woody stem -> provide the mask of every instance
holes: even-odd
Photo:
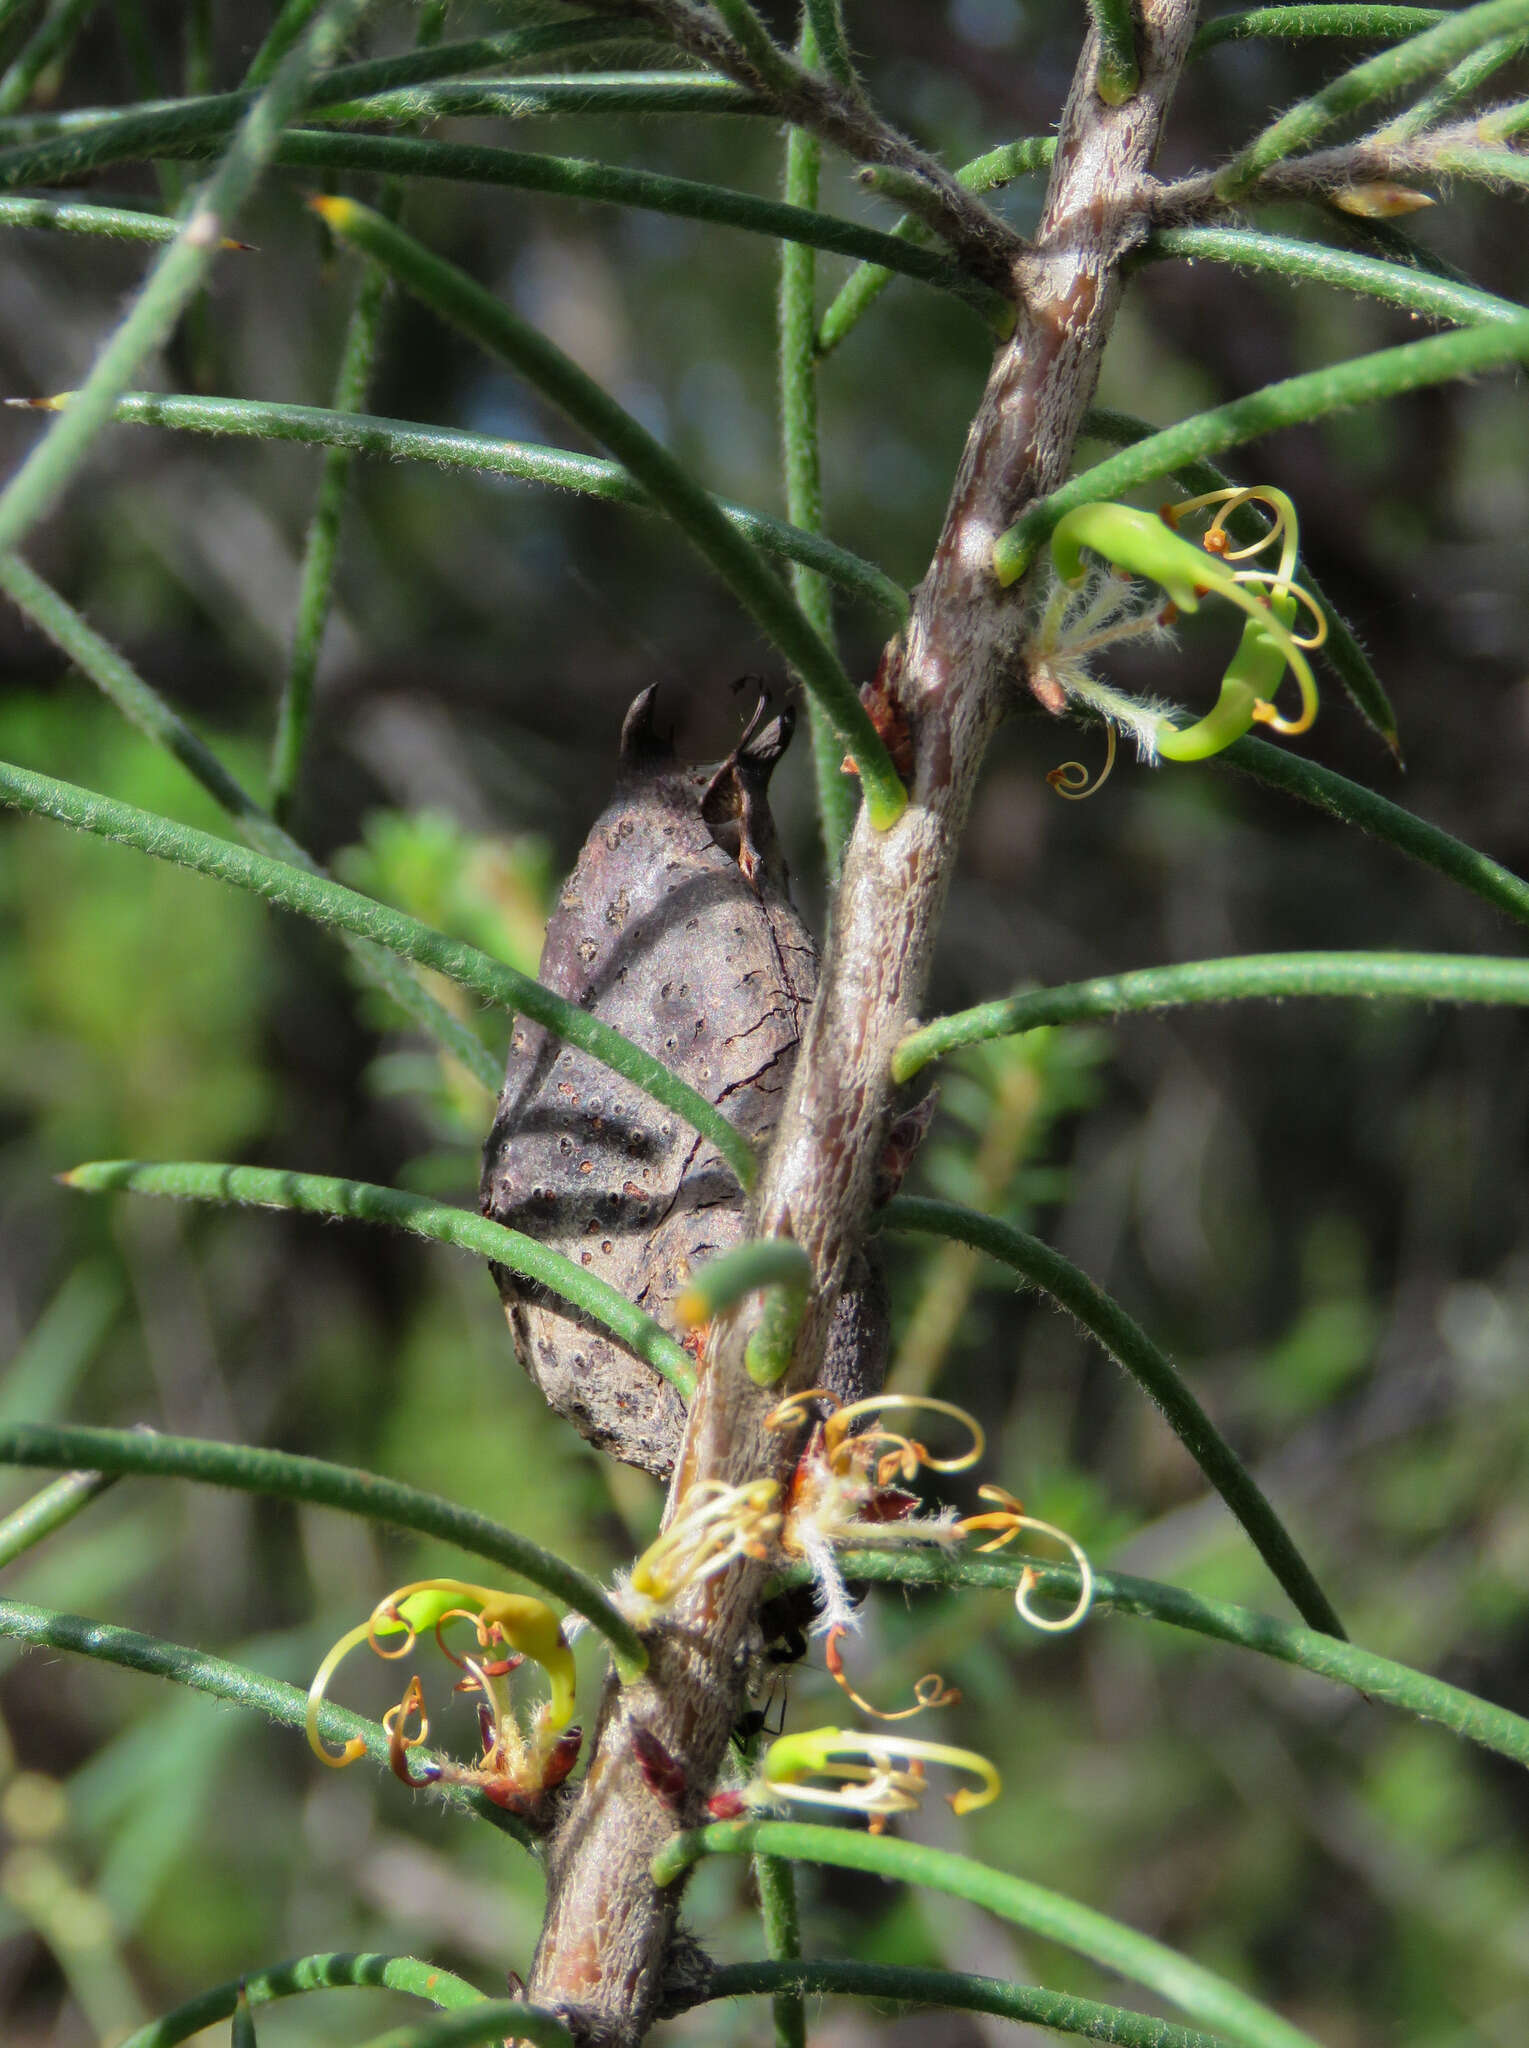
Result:
[[[1120,262],[1144,237],[1151,159],[1193,28],[1194,0],[1144,0],[1139,91],[1122,106],[1107,106],[1096,91],[1097,42],[1088,36],[1067,104],[1037,243],[1014,266],[1017,331],[997,356],[967,443],[938,545],[905,636],[889,649],[885,676],[914,736],[913,802],[895,827],[879,834],[862,813],[846,854],[820,986],[751,1216],[750,1236],[791,1235],[809,1256],[817,1282],[787,1381],[761,1390],[744,1369],[752,1318],[746,1303],[716,1319],[673,1484],[670,1511],[696,1483],[788,1476],[802,1433],[763,1426],[784,1391],[815,1383],[833,1305],[867,1220],[892,1110],[891,1055],[919,1009],[957,845],[985,748],[1012,694],[1023,619],[1018,591],[1000,591],[991,567],[992,544],[1030,502],[1062,482],[1121,293]],[[696,1816],[719,1767],[736,1710],[764,1567],[743,1561],[680,1599],[641,1683],[607,1693],[593,1763],[580,1800],[548,1851],[548,1913],[527,1993],[535,2004],[563,2013],[581,2038],[623,2048],[640,2041],[658,2005],[679,1887],[657,1892],[648,1871],[654,1853]],[[637,1728],[658,1738],[690,1788],[684,1812],[672,1813],[646,1787],[633,1746]]]

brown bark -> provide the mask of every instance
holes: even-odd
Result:
[[[1107,108],[1093,90],[1095,51],[1090,37],[1067,105],[1039,237],[1015,268],[1019,326],[996,360],[967,443],[942,534],[905,638],[888,650],[883,677],[910,724],[916,754],[911,805],[894,829],[877,834],[862,814],[845,860],[820,987],[754,1210],[758,1233],[789,1233],[810,1253],[819,1284],[788,1383],[763,1393],[742,1370],[747,1328],[741,1312],[714,1331],[671,1493],[671,1509],[696,1482],[788,1475],[799,1445],[794,1435],[766,1429],[764,1418],[787,1387],[812,1386],[834,1300],[866,1222],[892,1109],[890,1055],[919,1008],[957,845],[987,741],[1015,689],[1023,600],[999,589],[990,567],[993,542],[1028,503],[1063,480],[1120,294],[1120,261],[1144,232],[1153,152],[1193,27],[1194,0],[1145,0],[1141,36],[1142,88],[1126,106]],[[679,1892],[656,1893],[647,1872],[653,1855],[675,1828],[695,1823],[720,1765],[740,1698],[763,1567],[744,1563],[693,1591],[654,1641],[653,1669],[639,1685],[608,1689],[591,1769],[576,1805],[548,1850],[548,1915],[526,1996],[565,2015],[583,2040],[631,2044],[642,2038],[659,1998]],[[683,1811],[671,1810],[647,1787],[633,1747],[641,1728],[678,1762],[690,1791]]]

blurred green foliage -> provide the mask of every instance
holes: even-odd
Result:
[[[1040,1034],[950,1067],[919,1181],[1045,1231],[1165,1341],[1310,1550],[1359,1641],[1529,1710],[1529,1228],[1522,1166],[1529,1074],[1516,1016],[1292,1005]],[[352,988],[337,952],[248,899],[42,824],[3,821],[0,854],[0,1410],[236,1436],[372,1466],[498,1514],[591,1569],[612,1571],[655,1526],[657,1491],[595,1459],[528,1389],[488,1278],[443,1251],[285,1218],[87,1202],[49,1179],[84,1156],[237,1157],[430,1187],[470,1202],[488,1101]],[[1062,1642],[1028,1637],[1000,1597],[878,1597],[855,1671],[882,1702],[934,1667],[964,1691],[951,1725],[1002,1766],[1006,1798],[960,1831],[937,1806],[919,1825],[1125,1918],[1264,1992],[1332,2048],[1513,2048],[1529,2033],[1529,1799],[1511,1767],[1276,1665],[1107,1615]],[[298,832],[348,880],[528,967],[553,886],[606,796],[622,710],[653,679],[693,758],[724,752],[739,722],[727,684],[764,660],[756,640],[659,525],[619,510],[431,470],[357,465]],[[386,1781],[320,1772],[300,1745],[198,1697],[0,1650],[0,2031],[15,2048],[81,2048],[244,1968],[313,1948],[412,1948],[496,1991],[536,1938],[541,1880],[521,1851]],[[1042,783],[1062,736],[1028,718],[996,743],[948,915],[939,1007],[1124,965],[1297,944],[1504,948],[1487,914],[1379,848],[1213,775],[1127,770],[1088,806],[1055,805]],[[1521,566],[1529,437],[1521,389],[1493,382],[1280,436],[1258,468],[1300,501],[1310,560],[1360,625],[1402,718],[1410,804],[1522,871],[1529,862],[1529,624]],[[776,510],[769,244],[677,221],[435,185],[410,194],[409,227],[536,318],[722,492]],[[36,546],[37,561],[258,787],[319,458],[119,428]],[[1171,1435],[1069,1324],[978,1270],[925,1370],[991,1426],[988,1470],[1108,1563],[1277,1609],[1266,1575]],[[197,1642],[302,1683],[327,1642],[391,1584],[447,1564],[445,1551],[300,1510],[129,1481],[6,1577],[6,1591]],[[900,282],[822,372],[828,532],[910,582],[922,572],[988,356],[982,325],[957,304]],[[1412,330],[1390,313],[1199,266],[1144,270],[1122,316],[1100,397],[1156,419]],[[952,160],[1053,124],[1078,41],[1077,9],[989,0],[851,2],[855,42],[882,103]],[[271,181],[162,370],[167,384],[325,404],[353,282],[285,176]],[[214,830],[222,821],[186,779],[7,617],[0,753]],[[18,235],[0,277],[0,359],[7,391],[70,387],[142,270],[143,252]],[[806,1874],[814,1946],[1097,1988],[1084,1966],[954,1904]],[[410,306],[391,307],[374,411],[557,440],[538,402]],[[774,191],[780,148],[766,123],[600,123],[588,118],[458,130]],[[1330,49],[1219,50],[1184,84],[1173,150],[1210,162],[1337,63]],[[1485,284],[1525,297],[1529,249],[1506,205],[1462,190],[1420,232]],[[263,2044],[353,2040],[398,2010],[385,1993],[350,1992],[260,2015]],[[718,1954],[760,1950],[742,1869],[701,1869],[687,1918]],[[57,85],[61,105],[107,103],[129,91],[112,11],[96,12]],[[783,825],[809,908],[820,899],[804,760],[783,773]],[[968,2044],[984,2027],[955,2015],[891,2023],[842,2009],[833,2034]],[[906,1252],[894,1276],[902,1331],[953,1272],[942,1246]],[[1312,751],[1396,793],[1376,752],[1333,704]],[[256,39],[249,9],[216,9],[215,83],[238,78]],[[763,2014],[740,2004],[674,2023],[676,2038],[760,2040]],[[1212,672],[1191,635],[1170,674],[1137,660],[1128,680],[1191,698]],[[789,1679],[793,1720],[831,1719],[838,1699],[819,1668]],[[167,80],[180,62],[178,7],[142,16]],[[873,623],[845,608],[842,646],[860,675],[875,661]],[[155,204],[151,175],[114,171],[111,194]],[[458,6],[450,33],[501,24],[509,9]],[[880,218],[836,171],[824,203]],[[408,10],[380,10],[379,48],[405,40]],[[0,414],[15,457],[36,426]],[[1005,201],[1024,226],[1036,186]]]
[[[16,999],[6,1007],[0,1053],[6,1113],[29,1120],[41,1156],[65,1165],[85,1146],[125,1154],[240,1149],[267,1126],[272,1085],[262,1063],[260,1008],[248,996],[264,979],[266,920],[254,904],[223,901],[221,893],[164,867],[130,869],[108,849],[79,835],[39,845],[39,827],[22,827],[0,877],[4,976]],[[181,809],[188,821],[210,829],[222,821],[216,805],[187,787],[183,771],[77,684],[57,695],[17,692],[0,701],[0,748],[12,759],[43,766],[92,787],[110,788],[148,809]]]

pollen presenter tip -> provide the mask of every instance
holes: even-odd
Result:
[[[319,214],[329,227],[338,233],[345,231],[363,210],[355,202],[339,195],[318,194],[310,196],[307,202],[311,210]]]

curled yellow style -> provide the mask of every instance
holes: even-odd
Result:
[[[1031,1598],[1038,1582],[1034,1568],[1026,1564],[1014,1594],[1017,1612],[1034,1628],[1051,1633],[1066,1632],[1082,1624],[1092,1604],[1095,1583],[1089,1560],[1076,1540],[1054,1525],[1025,1513],[1021,1502],[1001,1487],[986,1485],[979,1489],[979,1498],[999,1504],[994,1511],[963,1519],[954,1526],[960,1536],[996,1529],[1001,1532],[977,1547],[980,1554],[1004,1548],[1022,1533],[1031,1532],[1051,1538],[1067,1550],[1078,1570],[1081,1585],[1073,1607],[1061,1618],[1049,1618],[1034,1608]]]

